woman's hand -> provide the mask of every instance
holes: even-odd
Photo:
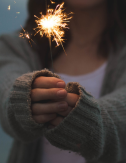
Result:
[[[65,88],[65,83],[63,80],[53,77],[37,77],[33,83],[31,94],[32,106],[31,106],[33,118],[37,123],[45,123],[50,121],[56,118],[57,117],[57,113],[64,112],[62,111],[67,111],[68,107],[67,101],[65,100],[67,96],[67,91],[63,88]],[[50,100],[50,102],[46,103],[42,103],[43,100]],[[55,102],[52,101],[54,100]],[[41,103],[40,102],[41,100]]]
[[[67,93],[65,89],[64,90],[65,86],[66,86],[64,81],[60,79],[53,77],[38,77],[33,83],[33,88],[31,92],[32,106],[31,108],[32,110],[33,119],[38,123],[43,123],[50,122],[51,125],[53,125],[53,127],[59,125],[59,124],[64,118],[66,116],[70,113],[75,106],[77,101],[78,101],[79,97],[78,95],[71,93]],[[50,100],[50,102],[42,103],[43,100]],[[42,102],[40,104],[39,100],[40,101]]]
[[[66,96],[65,100],[68,104],[68,109],[66,111],[62,111],[58,112],[59,116],[57,116],[54,120],[50,121],[50,128],[52,128],[59,125],[63,120],[65,116],[66,116],[72,111],[76,104],[79,98],[79,95],[71,93],[67,93],[67,98]]]

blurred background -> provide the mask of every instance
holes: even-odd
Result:
[[[0,35],[4,34],[5,33],[11,33],[15,31],[16,30],[20,29],[22,27],[19,25],[24,25],[28,15],[27,12],[27,0],[0,0]],[[2,129],[0,125],[0,163],[6,163],[7,158],[10,150],[13,139],[10,137],[9,137]]]

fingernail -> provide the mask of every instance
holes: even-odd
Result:
[[[58,109],[63,110],[67,110],[68,106],[67,103],[63,102],[64,103],[59,103],[58,105]]]
[[[57,93],[58,97],[63,98],[65,98],[66,94],[66,91],[64,90],[59,90]]]
[[[65,82],[58,82],[57,85],[57,87],[61,88],[65,88],[66,85]]]

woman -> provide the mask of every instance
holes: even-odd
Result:
[[[74,16],[70,23],[70,33],[66,33],[67,42],[64,46],[68,55],[66,58],[63,51],[59,48],[53,50],[54,68],[55,74],[45,68],[52,69],[49,56],[48,57],[49,46],[46,38],[41,38],[37,35],[34,39],[35,43],[32,49],[27,41],[23,40],[16,35],[5,36],[1,36],[0,47],[0,72],[1,76],[0,83],[0,101],[1,105],[0,112],[2,126],[6,132],[14,138],[14,142],[11,151],[8,163],[57,163],[61,162],[78,163],[76,162],[85,163],[125,163],[126,159],[125,155],[126,151],[126,129],[125,131],[126,123],[125,119],[126,117],[126,67],[125,26],[125,17],[124,13],[126,4],[125,0],[120,1],[114,0],[65,0],[66,4],[67,12],[74,11]],[[29,0],[29,17],[25,29],[30,33],[36,25],[34,21],[34,15],[39,15],[40,10],[45,12],[45,0],[37,1]],[[61,4],[61,1],[56,2]],[[65,83],[68,83],[66,87]],[[58,76],[60,75],[62,79]]]

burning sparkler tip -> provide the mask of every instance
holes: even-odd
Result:
[[[46,15],[42,15],[42,12],[41,14],[40,12],[41,16],[39,19],[36,15],[33,16],[37,18],[38,19],[34,21],[38,24],[37,28],[34,29],[36,32],[35,36],[38,33],[40,33],[41,36],[45,35],[45,36],[49,38],[49,39],[53,37],[53,40],[51,41],[55,41],[57,46],[62,45],[63,48],[64,37],[65,33],[64,29],[69,29],[68,24],[69,20],[73,17],[68,16],[70,15],[63,12],[64,10],[63,5],[64,7],[64,2],[61,4],[57,5],[55,9],[51,9],[49,8],[47,9],[47,13]]]
[[[43,15],[41,11],[40,16],[41,14],[40,19],[38,16],[34,15],[35,19],[36,17],[35,23],[36,21],[37,27],[32,29],[36,31],[35,32],[34,36],[39,33],[42,38],[45,35],[49,40],[50,46],[51,48],[51,41],[55,41],[57,46],[61,45],[66,55],[65,49],[63,45],[63,44],[65,41],[64,37],[65,33],[65,30],[63,29],[69,29],[68,24],[69,23],[72,16],[68,16],[71,14],[73,14],[72,12],[68,14],[66,13],[64,13],[64,2],[62,3],[57,5],[55,9],[52,9],[48,7],[46,14],[47,15]],[[23,32],[24,33],[20,33],[19,37],[25,38],[28,39],[30,44],[31,44],[31,41],[34,42],[31,38],[31,35],[33,34],[30,34],[24,30],[22,26],[21,25]],[[51,3],[54,4],[53,0],[50,0]],[[15,12],[18,14],[21,12]]]

